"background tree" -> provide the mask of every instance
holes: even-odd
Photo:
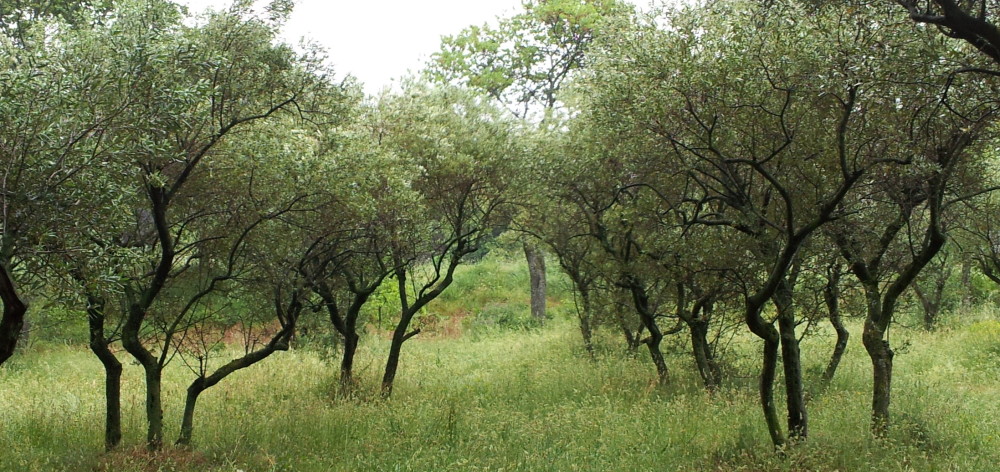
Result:
[[[3,183],[0,193],[0,233],[0,294],[4,307],[0,328],[0,364],[12,355],[25,322],[28,302],[17,286],[40,282],[38,268],[45,265],[40,256],[63,251],[80,251],[78,247],[68,248],[57,240],[60,236],[86,223],[84,208],[97,210],[120,201],[109,193],[94,192],[87,184],[99,181],[115,189],[117,184],[103,172],[113,167],[113,144],[104,138],[107,130],[131,104],[129,98],[114,95],[120,85],[117,77],[93,73],[93,61],[103,53],[95,38],[84,31],[53,33],[58,30],[48,15],[39,13],[37,21],[18,30],[16,39],[9,30],[0,40],[0,54],[12,61],[0,71],[3,77],[0,95],[0,171]],[[9,15],[36,15],[17,8],[0,10]]]
[[[333,328],[343,339],[343,352],[340,367],[340,390],[343,395],[352,394],[354,387],[354,361],[361,334],[362,311],[385,280],[396,272],[392,251],[395,232],[406,231],[409,209],[415,196],[409,187],[410,169],[379,143],[386,133],[376,111],[368,109],[361,112],[359,117],[339,131],[330,133],[321,151],[323,161],[318,174],[328,183],[333,201],[330,209],[311,225],[310,242],[313,254],[302,268],[310,282],[310,288],[320,298]]]
[[[522,12],[508,18],[502,18],[497,25],[470,26],[457,35],[443,37],[441,51],[432,56],[427,72],[436,82],[457,84],[484,92],[521,119],[542,117],[540,122],[543,129],[559,105],[558,94],[563,87],[586,62],[586,54],[602,21],[609,16],[627,12],[628,8],[619,0],[568,0],[546,1],[524,0]],[[546,294],[545,256],[530,238],[524,238],[523,247],[529,271],[532,316],[538,320],[545,320]]]
[[[508,222],[516,196],[508,181],[521,151],[516,143],[514,125],[498,110],[475,95],[460,89],[413,84],[400,95],[383,97],[379,105],[384,116],[381,143],[404,163],[400,168],[408,171],[406,179],[414,192],[408,208],[405,226],[390,228],[392,263],[401,313],[393,333],[382,386],[383,396],[391,395],[403,342],[419,333],[419,329],[410,331],[410,323],[420,310],[444,291],[453,282],[455,269],[471,254],[479,250],[484,239],[490,236],[492,230]]]

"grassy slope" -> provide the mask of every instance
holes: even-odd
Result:
[[[0,370],[0,470],[286,470],[290,471],[381,470],[995,470],[1000,457],[1000,323],[989,320],[932,333],[894,329],[893,343],[906,346],[897,356],[893,410],[897,423],[888,441],[873,441],[867,432],[870,373],[857,328],[840,373],[827,391],[810,391],[811,438],[781,458],[771,452],[750,379],[712,397],[700,391],[688,357],[675,351],[669,359],[675,380],[669,389],[652,388],[653,373],[642,354],[636,360],[616,353],[618,339],[603,338],[605,355],[596,363],[584,359],[574,324],[558,318],[544,328],[525,331],[493,331],[493,335],[415,338],[407,344],[393,400],[373,400],[387,341],[374,335],[366,338],[357,363],[363,393],[351,401],[332,397],[336,369],[308,351],[282,353],[207,390],[198,406],[194,453],[171,449],[152,459],[139,450],[143,434],[141,369],[127,365],[124,401],[125,451],[102,456],[102,376],[99,364],[85,349],[74,347],[39,348]],[[176,437],[184,389],[192,375],[179,363],[167,369],[165,390],[167,437]],[[805,341],[809,385],[814,385],[832,342],[828,336]],[[751,356],[757,347],[749,342],[743,348]]]

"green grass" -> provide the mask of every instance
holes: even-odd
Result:
[[[332,396],[335,369],[307,351],[283,353],[208,390],[199,406],[195,432],[196,454],[173,450],[151,461],[138,450],[143,435],[141,370],[130,364],[125,372],[125,451],[109,456],[101,455],[102,389],[100,365],[82,348],[58,347],[20,357],[0,372],[0,442],[6,449],[0,457],[0,471],[94,470],[101,462],[117,470],[321,471],[338,470],[992,470],[1000,460],[1000,367],[993,356],[1000,341],[996,320],[930,333],[900,330],[911,346],[897,356],[893,410],[897,422],[888,441],[873,440],[867,430],[868,372],[863,350],[853,342],[839,376],[826,391],[810,391],[811,438],[780,456],[772,453],[752,389],[730,389],[711,396],[701,392],[686,356],[675,354],[669,360],[675,376],[671,387],[657,389],[645,357],[607,355],[594,363],[582,358],[574,325],[557,319],[543,329],[514,331],[474,339],[416,338],[406,347],[399,382],[391,401],[374,399],[385,341],[371,336],[359,360],[362,394],[350,401]],[[169,367],[165,395],[168,438],[176,437],[183,392],[190,375],[181,365]],[[823,336],[805,342],[806,358],[822,365],[829,342]]]
[[[312,350],[287,351],[234,375],[202,394],[197,411],[193,451],[170,447],[154,457],[144,453],[143,389],[141,368],[126,360],[123,406],[125,439],[119,452],[103,454],[103,374],[98,362],[83,346],[43,341],[0,368],[0,471],[340,471],[373,470],[462,471],[479,470],[574,471],[661,470],[776,471],[992,471],[1000,461],[1000,325],[995,312],[985,310],[950,319],[935,333],[894,325],[890,339],[897,349],[892,410],[895,423],[888,439],[874,440],[868,431],[871,368],[860,342],[860,325],[851,324],[852,340],[836,378],[824,391],[817,382],[832,347],[832,331],[822,326],[803,342],[811,433],[807,440],[778,455],[772,450],[758,405],[754,378],[760,345],[749,334],[738,335],[725,360],[734,377],[725,389],[710,396],[702,390],[681,336],[674,337],[664,346],[672,373],[669,387],[654,387],[655,374],[643,350],[634,357],[625,354],[615,329],[598,331],[598,360],[587,359],[564,292],[555,291],[555,316],[543,326],[497,324],[496,319],[527,320],[526,276],[510,256],[489,257],[462,269],[453,291],[429,308],[439,321],[460,317],[459,332],[431,328],[406,343],[393,399],[379,401],[376,394],[388,343],[383,332],[365,335],[355,366],[360,385],[356,398],[336,397],[337,361]],[[167,440],[177,437],[185,388],[194,376],[178,361],[166,369],[164,391]]]

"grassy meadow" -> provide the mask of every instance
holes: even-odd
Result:
[[[123,397],[123,446],[112,454],[103,453],[103,370],[84,345],[40,341],[0,369],[0,470],[5,471],[501,471],[649,470],[992,471],[1000,464],[1000,322],[989,309],[950,316],[943,328],[931,333],[898,325],[890,336],[897,350],[892,409],[895,423],[888,439],[876,440],[869,434],[870,367],[860,342],[860,325],[850,324],[853,337],[836,379],[823,391],[818,380],[834,340],[828,333],[807,337],[802,344],[809,392],[810,438],[778,455],[772,450],[758,405],[754,382],[756,345],[750,337],[738,339],[726,360],[734,375],[727,387],[711,396],[703,391],[681,336],[674,336],[665,347],[673,379],[668,387],[654,387],[655,373],[644,352],[630,357],[613,328],[600,332],[596,362],[586,357],[562,281],[553,277],[554,317],[540,328],[526,321],[526,277],[520,264],[492,258],[464,270],[454,290],[429,309],[428,331],[407,342],[393,398],[381,401],[376,395],[388,342],[377,329],[363,339],[356,366],[360,393],[347,400],[336,395],[337,363],[320,352],[305,348],[281,353],[227,379],[203,394],[196,413],[193,450],[169,447],[152,456],[142,449],[144,434],[142,369],[126,360]],[[177,360],[165,370],[164,398],[167,440],[177,438],[185,389],[194,375]]]

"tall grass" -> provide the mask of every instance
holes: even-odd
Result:
[[[154,457],[141,450],[144,429],[141,368],[127,363],[123,398],[125,439],[121,452],[102,454],[102,373],[99,363],[82,347],[43,345],[0,368],[0,471],[108,470],[135,471],[186,471],[525,470],[536,471],[675,470],[890,471],[923,470],[993,471],[1000,460],[1000,324],[993,313],[984,313],[974,322],[954,322],[935,332],[895,327],[891,340],[897,347],[892,410],[895,423],[888,440],[873,439],[869,432],[870,366],[860,342],[860,325],[851,325],[852,341],[836,379],[824,390],[817,380],[833,343],[831,335],[808,336],[803,344],[809,390],[810,438],[778,455],[772,450],[759,410],[752,378],[734,382],[711,396],[702,390],[689,356],[680,349],[668,350],[673,382],[668,387],[655,387],[655,373],[642,353],[634,358],[621,351],[615,332],[600,333],[601,355],[593,362],[584,355],[577,328],[568,317],[556,317],[541,327],[492,331],[476,336],[418,336],[407,343],[392,400],[379,400],[376,392],[388,341],[378,334],[368,336],[358,354],[357,373],[361,383],[357,396],[347,399],[335,395],[338,373],[334,364],[307,350],[280,353],[205,392],[196,417],[193,451],[170,448]],[[166,437],[177,437],[184,393],[192,374],[179,364],[168,366],[164,380]],[[739,341],[728,362],[755,367],[759,347],[749,336]]]

